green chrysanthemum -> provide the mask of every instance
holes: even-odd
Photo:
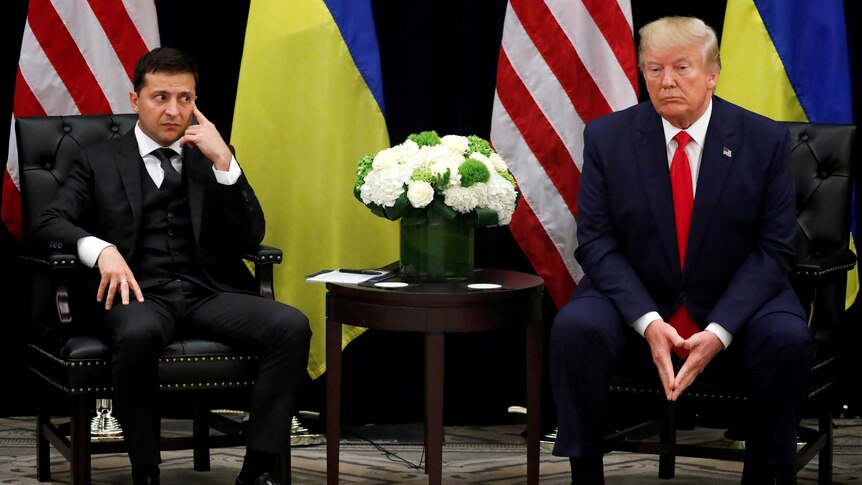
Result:
[[[471,134],[468,138],[468,153],[477,152],[481,153],[486,156],[490,156],[492,152],[490,145],[487,141],[479,137]]]
[[[355,184],[355,189],[358,190],[364,185],[365,181],[365,177],[371,172],[373,167],[374,154],[369,154],[364,156],[358,161],[357,168]]]
[[[419,168],[414,170],[411,176],[411,180],[416,181],[422,181],[432,183],[436,180],[431,170],[424,168]]]
[[[466,188],[471,186],[476,183],[487,182],[491,174],[485,164],[480,161],[469,158],[459,166],[458,171],[461,177],[461,186]]]
[[[421,147],[424,146],[434,146],[440,144],[440,138],[436,131],[424,131],[417,134],[412,134],[407,137]]]

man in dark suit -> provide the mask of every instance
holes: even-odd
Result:
[[[603,483],[602,456],[611,372],[624,361],[652,359],[668,400],[675,401],[702,371],[733,370],[750,394],[743,484],[792,483],[798,415],[804,399],[812,355],[812,337],[806,325],[800,303],[788,283],[795,231],[795,195],[789,167],[789,134],[784,126],[712,96],[721,69],[715,32],[696,18],[672,17],[658,20],[640,29],[639,63],[651,101],[598,119],[586,126],[583,171],[580,178],[577,259],[586,273],[567,305],[560,311],[552,326],[550,368],[560,426],[554,454],[571,457],[573,483]]]
[[[94,268],[92,286],[104,330],[111,341],[115,412],[123,426],[135,484],[159,484],[159,419],[153,410],[157,384],[157,361],[161,350],[172,340],[176,332],[189,330],[256,351],[262,360],[253,392],[247,436],[247,453],[237,484],[276,485],[270,474],[277,455],[289,450],[291,417],[296,409],[298,387],[306,367],[311,333],[306,317],[295,308],[257,296],[253,278],[238,256],[242,249],[255,246],[264,238],[265,218],[253,191],[228,145],[195,105],[198,72],[194,61],[178,49],[158,48],[143,56],[136,65],[130,102],[139,119],[135,128],[118,140],[82,148],[55,199],[42,214],[33,231],[33,240],[54,248],[74,247],[84,265]],[[200,124],[191,124],[193,115]]]

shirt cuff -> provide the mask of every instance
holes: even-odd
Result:
[[[232,156],[228,171],[221,171],[216,169],[213,164],[213,170],[217,182],[224,185],[234,185],[242,173],[237,161],[234,156]]]
[[[661,318],[660,314],[656,311],[652,311],[647,313],[639,318],[633,322],[631,326],[642,336],[644,337],[645,331],[651,322],[655,320],[660,320]]]
[[[706,327],[705,331],[709,331],[713,333],[720,339],[723,344],[725,349],[730,345],[733,339],[733,336],[719,324],[714,322],[712,322]]]
[[[113,245],[94,236],[87,236],[77,240],[77,251],[80,262],[86,266],[91,268],[95,267],[99,256],[104,249]]]

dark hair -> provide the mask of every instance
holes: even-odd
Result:
[[[135,67],[133,77],[133,83],[135,92],[139,94],[144,85],[146,74],[153,73],[183,74],[185,73],[192,74],[194,78],[195,88],[197,88],[199,77],[198,69],[194,60],[187,54],[179,49],[168,47],[157,47],[142,56],[138,61]]]

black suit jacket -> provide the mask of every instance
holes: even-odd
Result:
[[[55,250],[77,253],[77,241],[84,236],[95,236],[116,246],[127,262],[132,261],[140,245],[143,199],[141,178],[147,176],[133,130],[121,138],[82,148],[74,158],[71,170],[62,183],[55,198],[42,213],[32,231],[32,241]],[[262,241],[265,229],[264,215],[256,197],[244,174],[232,185],[219,184],[215,179],[211,162],[197,149],[183,148],[183,169],[187,182],[189,206],[198,259],[204,273],[213,285],[221,291],[255,291],[254,279],[239,256],[243,250],[256,246]],[[93,271],[93,278],[98,278],[98,272]]]

